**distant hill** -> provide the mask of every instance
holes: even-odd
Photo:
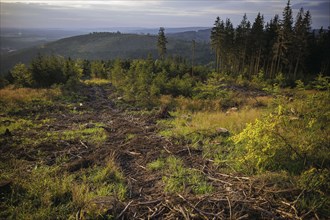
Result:
[[[190,41],[194,40],[197,42],[210,42],[211,30],[212,29],[203,29],[205,30],[189,31],[175,33],[171,33],[167,35],[167,36],[171,38],[185,40]]]
[[[38,53],[43,54],[54,54],[73,58],[88,59],[92,60],[99,59],[105,60],[119,58],[127,59],[146,58],[150,54],[155,58],[157,58],[157,35],[149,35],[127,34],[103,32],[101,33],[94,33],[66,38],[57,41],[26,49],[16,51],[2,56],[1,59],[1,73],[4,73],[14,66],[17,62],[29,63]],[[168,36],[167,54],[170,56],[180,56],[189,59],[190,61],[192,52],[192,43],[187,34],[182,35],[187,35],[186,40],[180,40],[178,36]],[[204,42],[200,42],[196,44],[195,53],[195,63],[205,64],[210,62],[213,57],[209,44]]]
[[[61,39],[67,37],[85,34],[90,33],[86,31],[86,32],[79,30],[73,30],[51,29],[35,29],[27,28],[23,29],[13,28],[4,28],[0,27],[0,43],[1,55],[2,55],[18,50],[35,46],[47,43]]]
[[[196,32],[196,31],[208,29],[207,27],[187,27],[173,28],[169,28],[165,27],[165,33],[168,34],[173,34],[185,32]],[[159,28],[141,28],[139,29],[122,29],[124,30],[120,32],[127,33],[131,33],[142,34],[140,33],[147,34],[158,34]]]

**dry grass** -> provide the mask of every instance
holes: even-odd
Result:
[[[179,112],[171,113],[176,116],[173,120],[163,123],[169,123],[171,129],[165,131],[161,133],[166,136],[183,136],[200,131],[208,131],[213,134],[219,128],[224,128],[228,129],[232,133],[237,133],[241,131],[246,127],[246,123],[250,123],[261,117],[265,110],[259,109],[247,109],[244,110],[227,114],[223,112],[219,111],[215,112],[207,112],[207,111],[188,114],[183,112]]]
[[[12,86],[11,86],[1,89],[0,90],[0,102],[3,102],[10,105],[10,104],[17,103],[25,103],[30,102],[37,99],[42,100],[48,100],[54,97],[61,95],[61,92],[59,88],[49,89],[42,89],[22,88],[16,88]]]
[[[273,97],[269,96],[258,96],[256,97],[249,97],[245,99],[245,105],[248,106],[256,107],[269,106],[272,102],[273,101]]]
[[[100,85],[109,84],[110,82],[110,81],[106,79],[96,78],[92,78],[94,79],[85,80],[84,83],[88,85]]]
[[[177,110],[184,111],[212,111],[221,110],[222,106],[221,102],[218,100],[208,100],[194,99],[182,97],[173,98],[172,96],[167,95],[165,96],[161,96],[159,102],[163,105],[175,106]]]
[[[239,94],[231,94],[231,96],[225,99],[195,99],[183,97],[182,96],[174,98],[174,97],[168,95],[160,97],[159,102],[161,105],[174,106],[176,110],[186,112],[193,112],[204,111],[208,112],[215,111],[223,111],[231,107],[239,106],[241,108],[252,108],[265,107],[270,105],[273,101],[273,97],[269,96],[259,96],[255,97],[251,96],[247,96]]]
[[[235,132],[239,132],[244,128],[246,123],[252,122],[261,116],[263,111],[256,109],[250,109],[248,110],[244,110],[227,114],[223,112],[197,112],[192,115],[192,119],[190,123],[190,127],[194,129],[200,129],[198,130],[209,129],[215,129],[221,127],[227,128],[229,130]]]

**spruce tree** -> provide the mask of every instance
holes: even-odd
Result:
[[[251,60],[250,61],[250,75],[254,74],[259,72],[259,67],[261,62],[261,58],[262,50],[264,46],[264,17],[259,12],[257,16],[258,17],[256,17],[251,29],[250,48],[251,48],[250,53]]]
[[[236,30],[236,33],[235,44],[237,48],[238,57],[239,61],[238,72],[245,74],[245,66],[246,58],[248,43],[248,39],[249,37],[251,24],[250,23],[247,19],[247,17],[245,13],[244,15],[241,22],[238,26]]]
[[[221,64],[221,56],[223,40],[224,24],[222,20],[218,17],[217,17],[213,27],[211,31],[211,46],[214,51],[215,51],[216,59],[216,68],[215,66],[216,72],[220,72]]]
[[[283,39],[284,59],[283,58],[284,63],[285,71],[287,74],[287,78],[291,78],[291,76],[293,69],[293,64],[294,54],[292,53],[293,49],[293,19],[292,10],[290,2],[290,0],[288,0],[286,7],[284,8],[283,15],[282,27],[283,35]]]
[[[305,15],[303,8],[301,8],[297,15],[297,16],[294,28],[294,35],[293,50],[295,61],[295,66],[294,71],[293,78],[295,81],[299,70],[303,70],[304,68],[304,61],[306,56],[308,43],[308,38],[310,30],[310,14],[308,10]]]
[[[165,29],[164,27],[160,27],[158,35],[158,43],[157,41],[158,52],[161,59],[164,60],[166,53],[166,49],[167,51],[166,45],[168,42],[165,35]]]
[[[269,23],[267,23],[265,32],[266,43],[265,48],[265,52],[264,56],[266,57],[266,68],[265,68],[267,75],[268,78],[273,78],[274,72],[275,60],[275,56],[273,56],[273,47],[276,42],[278,30],[279,28],[279,16],[277,15],[275,15],[273,19],[271,19]]]

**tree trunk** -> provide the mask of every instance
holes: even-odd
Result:
[[[295,67],[294,74],[293,77],[295,81],[296,79],[297,73],[299,65],[301,55],[299,54],[301,53],[299,53],[297,61]]]

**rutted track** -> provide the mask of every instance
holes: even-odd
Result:
[[[287,205],[279,204],[275,201],[276,195],[284,194],[288,192],[276,192],[275,184],[267,184],[250,177],[235,176],[219,173],[210,161],[204,160],[202,156],[202,151],[190,149],[186,146],[177,146],[157,134],[157,128],[154,120],[144,117],[133,116],[115,108],[109,97],[109,91],[101,87],[93,87],[89,89],[93,94],[90,100],[86,105],[93,110],[93,120],[106,124],[105,128],[108,132],[108,139],[104,145],[90,153],[89,157],[101,161],[109,156],[113,156],[125,175],[129,191],[128,199],[122,204],[117,204],[118,209],[116,214],[117,218],[134,219],[176,219],[247,219],[251,218],[268,219],[276,219],[295,218],[297,213]],[[189,193],[183,194],[169,194],[164,192],[164,185],[162,181],[163,172],[151,171],[146,168],[147,164],[157,159],[161,156],[166,157],[171,155],[181,158],[187,167],[197,170],[208,179],[215,189],[211,195],[197,196]],[[97,203],[103,205],[107,204],[107,198],[103,198]],[[128,134],[133,137],[127,141]]]
[[[52,142],[21,151],[11,152],[10,141],[5,143],[0,152],[4,155],[13,155],[31,162],[31,167],[37,163],[53,165],[59,156],[66,156],[70,159],[63,165],[64,171],[73,172],[95,165],[105,165],[109,157],[113,158],[125,176],[128,192],[127,198],[123,203],[111,197],[98,198],[90,202],[96,205],[101,206],[117,218],[130,219],[259,219],[276,219],[297,218],[298,214],[287,201],[278,202],[276,197],[290,193],[300,194],[294,190],[278,191],[275,183],[266,183],[252,177],[235,176],[220,173],[211,161],[203,158],[202,151],[197,149],[191,149],[187,146],[175,145],[157,133],[156,116],[149,117],[132,115],[117,107],[113,101],[112,85],[100,86],[93,86],[84,86],[80,92],[86,99],[79,105],[74,107],[75,113],[60,106],[56,109],[41,113],[40,119],[51,117],[54,120],[33,131],[27,131],[34,135],[38,136],[38,129],[45,131],[59,132],[70,129],[78,124],[86,127],[93,126],[97,123],[102,123],[102,127],[107,133],[107,138],[105,142],[95,146],[79,140],[69,142],[63,141]],[[199,172],[215,188],[211,195],[198,196],[188,192],[181,194],[172,194],[164,192],[164,184],[162,180],[164,173],[160,171],[152,171],[147,168],[147,164],[161,157],[167,157],[171,155],[180,158],[186,166]],[[80,210],[77,215],[77,219],[84,219],[84,210]],[[42,157],[36,156],[38,151],[44,152]],[[14,135],[21,135],[19,132]]]

